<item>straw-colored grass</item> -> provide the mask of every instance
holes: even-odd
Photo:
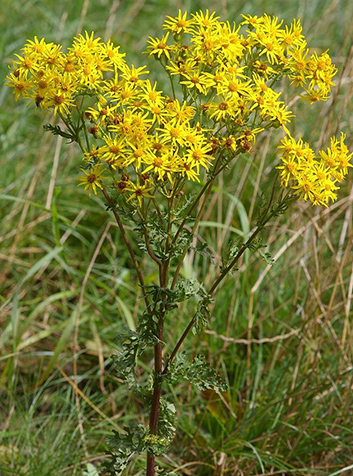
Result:
[[[75,184],[80,157],[78,150],[43,131],[42,125],[50,120],[14,101],[10,91],[0,87],[0,327],[0,474],[22,476],[100,474],[94,470],[105,457],[105,438],[113,431],[137,419],[147,421],[139,401],[134,400],[116,377],[110,356],[114,351],[115,334],[124,326],[134,327],[142,304],[136,278],[117,228],[98,197],[90,201]],[[184,383],[172,391],[179,415],[178,432],[169,457],[159,459],[160,466],[181,475],[353,475],[353,300],[352,219],[353,191],[351,174],[336,203],[327,209],[316,209],[304,204],[294,204],[289,212],[272,223],[263,238],[276,263],[272,266],[246,253],[237,273],[223,287],[214,306],[210,326],[201,337],[189,337],[184,348],[188,354],[203,352],[228,382],[230,390],[220,398],[211,393],[201,393]],[[136,65],[147,61],[140,56],[148,35],[158,35],[163,15],[176,13],[178,8],[219,10],[221,17],[240,21],[240,13],[272,13],[289,20],[300,15],[308,40],[322,51],[329,48],[340,73],[330,102],[301,109],[294,97],[292,107],[297,113],[292,135],[301,135],[318,149],[338,130],[344,130],[353,149],[352,63],[353,9],[349,0],[299,1],[198,2],[85,0],[75,1],[2,0],[0,9],[1,83],[6,74],[6,64],[26,39],[36,35],[67,44],[76,31],[87,29],[121,44]],[[198,233],[219,256],[231,240],[243,241],[251,229],[261,195],[274,175],[276,134],[261,137],[252,159],[239,159],[234,168],[224,173],[207,206]],[[184,275],[191,276],[196,268],[208,283],[216,269],[203,255],[190,253],[184,264]],[[182,308],[174,318],[167,341],[173,343],[187,321],[188,308]],[[144,458],[134,460],[126,474],[143,475]],[[158,78],[158,65],[150,63]],[[151,282],[157,270],[150,269]]]

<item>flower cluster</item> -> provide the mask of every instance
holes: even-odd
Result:
[[[16,100],[21,96],[42,109],[51,109],[58,114],[82,149],[84,162],[80,183],[90,195],[103,187],[104,181],[110,179],[110,186],[125,203],[141,206],[160,192],[167,197],[172,187],[181,189],[186,180],[199,181],[203,171],[214,173],[241,153],[250,153],[260,131],[282,127],[289,136],[288,125],[294,115],[281,98],[281,93],[273,87],[281,79],[286,76],[292,85],[303,88],[302,99],[310,103],[327,100],[336,70],[327,53],[309,55],[299,19],[288,26],[277,18],[266,15],[259,17],[247,15],[239,26],[222,21],[213,13],[201,11],[190,16],[180,11],[177,17],[167,17],[163,27],[168,31],[160,38],[149,38],[147,53],[162,65],[170,82],[170,92],[162,92],[149,78],[147,68],[128,65],[118,47],[110,41],[104,42],[93,33],[77,36],[65,54],[61,46],[41,40],[28,41],[10,67],[11,72],[7,77],[7,85],[14,89]],[[300,177],[291,175],[283,169],[281,173],[284,186]],[[301,197],[312,199],[314,194],[301,194],[299,188],[294,190]],[[313,199],[314,204],[327,204],[327,193],[324,199]],[[293,160],[293,152],[283,154],[282,160]],[[329,198],[334,199],[334,188],[338,178],[332,178],[333,189]],[[298,171],[310,163],[302,161]]]
[[[112,71],[114,66],[123,64],[123,55],[119,53],[119,47],[114,47],[110,40],[105,44],[94,38],[94,33],[88,35],[75,37],[72,45],[65,54],[62,50],[62,46],[52,43],[48,43],[43,39],[39,40],[35,36],[33,41],[29,40],[23,49],[21,55],[17,55],[11,66],[12,71],[7,77],[7,85],[13,87],[16,100],[21,96],[28,99],[38,107],[45,109],[53,109],[55,113],[70,114],[71,108],[75,107],[75,99],[83,92],[87,90],[99,92],[104,72]]]
[[[315,205],[322,205],[326,206],[330,200],[334,202],[337,198],[336,190],[339,188],[337,184],[343,181],[348,172],[348,168],[353,166],[349,161],[353,153],[350,154],[344,142],[345,136],[342,132],[340,140],[335,137],[331,137],[330,146],[325,150],[318,151],[318,157],[306,142],[305,144],[301,138],[297,142],[291,137],[285,137],[278,149],[282,149],[281,160],[282,164],[276,168],[281,170],[280,175],[283,187],[290,186],[294,193],[299,195],[299,199],[309,200]]]

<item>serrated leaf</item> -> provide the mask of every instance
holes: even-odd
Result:
[[[54,135],[58,135],[64,138],[66,138],[70,140],[72,142],[76,140],[76,137],[72,134],[68,132],[63,131],[60,127],[59,125],[53,126],[51,123],[43,125],[44,130],[50,132]]]
[[[124,428],[125,433],[114,431],[114,435],[108,438],[107,441],[110,456],[109,460],[103,463],[104,474],[111,476],[120,476],[127,467],[130,459],[136,453],[142,453],[146,448],[145,440],[146,432],[142,425],[135,425],[131,424],[130,426]]]
[[[210,363],[206,361],[202,356],[196,356],[192,362],[187,360],[185,351],[177,356],[170,366],[168,378],[170,382],[174,382],[180,378],[184,378],[197,387],[198,389],[203,391],[211,389],[218,393],[223,392],[227,390],[227,386],[226,384],[217,373]]]

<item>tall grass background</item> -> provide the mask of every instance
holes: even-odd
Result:
[[[115,348],[114,338],[124,325],[134,329],[141,306],[140,293],[131,263],[115,225],[99,198],[88,199],[76,185],[80,154],[76,147],[44,132],[42,126],[52,118],[15,102],[10,90],[0,85],[0,349],[0,474],[21,476],[96,475],[105,456],[105,441],[110,432],[138,419],[147,422],[141,402],[129,394],[116,375],[110,357]],[[185,383],[167,391],[178,408],[178,431],[169,456],[159,460],[160,467],[186,475],[353,475],[353,405],[352,324],[353,311],[352,210],[353,196],[352,173],[341,191],[338,201],[328,209],[316,209],[302,203],[293,205],[289,213],[271,223],[263,238],[276,262],[271,266],[255,256],[246,254],[237,273],[219,291],[209,328],[200,336],[190,337],[183,349],[190,354],[203,353],[229,384],[229,391],[221,396],[208,392],[200,393]],[[0,19],[1,85],[7,73],[7,65],[25,41],[35,35],[67,45],[78,31],[93,30],[104,39],[110,38],[127,53],[128,61],[140,66],[147,62],[156,79],[162,79],[159,65],[142,56],[148,35],[161,36],[164,15],[176,15],[178,8],[194,11],[207,8],[217,11],[221,18],[241,22],[240,13],[274,14],[288,21],[300,16],[309,44],[321,52],[329,49],[339,70],[333,95],[329,102],[302,108],[294,97],[291,107],[298,117],[291,127],[294,137],[301,135],[316,148],[324,147],[331,135],[342,129],[353,146],[352,64],[353,6],[349,0],[245,1],[174,2],[165,0],[81,0],[75,1],[1,0]],[[281,136],[269,133],[259,140],[252,158],[238,160],[233,168],[223,174],[209,202],[198,232],[219,255],[230,240],[244,240],[251,229],[261,195],[271,181],[276,163],[275,146]],[[190,278],[196,273],[208,282],[214,269],[205,258],[192,253],[186,259],[183,273]],[[184,308],[172,318],[166,340],[171,347],[187,322],[189,309]],[[143,458],[134,459],[126,474],[143,476]],[[156,277],[154,268],[149,269],[151,282]]]

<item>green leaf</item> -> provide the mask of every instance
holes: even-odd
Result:
[[[203,391],[211,389],[218,393],[227,391],[227,386],[226,384],[217,373],[210,363],[205,360],[203,356],[196,356],[192,362],[187,360],[185,351],[177,356],[171,364],[167,378],[171,382],[184,378],[197,387],[198,389]]]
[[[136,453],[140,453],[146,450],[146,445],[145,441],[146,431],[142,425],[136,425],[132,424],[129,426],[124,428],[125,433],[121,433],[117,431],[113,431],[114,435],[107,439],[107,443],[109,450],[110,460],[103,463],[104,474],[108,476],[120,476],[127,467],[130,459]]]
[[[118,348],[116,354],[112,355],[112,359],[115,364],[118,376],[126,381],[130,385],[134,385],[136,379],[135,374],[135,370],[138,354],[143,351],[140,341],[138,333],[127,328],[122,333],[118,333],[115,339]]]
[[[199,302],[194,317],[194,322],[193,326],[192,331],[194,335],[197,333],[202,331],[204,327],[206,327],[211,316],[209,306],[212,301],[212,297],[208,296],[205,290],[200,286],[199,294],[203,293],[202,299]]]
[[[58,135],[64,138],[66,138],[70,140],[70,142],[72,142],[76,141],[76,137],[72,134],[68,132],[63,131],[60,127],[59,125],[53,126],[51,123],[43,125],[44,130],[50,132],[54,135]]]

